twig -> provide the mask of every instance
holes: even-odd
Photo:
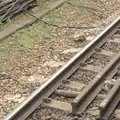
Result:
[[[86,9],[91,12],[95,15],[99,17],[100,18],[102,18],[102,16],[97,14],[97,13],[93,11],[96,11],[100,13],[101,11],[94,8],[88,6],[76,5],[73,4],[69,2],[68,4],[74,7],[77,7]]]
[[[72,5],[78,7],[89,9],[97,12],[102,12],[100,10],[93,8],[89,6],[79,5],[75,5],[69,2],[67,3],[70,5]]]
[[[60,26],[55,24],[49,23],[45,21],[44,21],[41,19],[32,14],[26,10],[27,13],[31,16],[39,20],[45,24],[47,24],[47,25],[59,28],[69,28],[82,29],[91,29],[96,27],[90,26],[86,27],[76,26]]]
[[[17,3],[19,0],[16,0],[8,10],[4,16],[2,17],[1,21],[5,20],[4,19],[9,13]]]

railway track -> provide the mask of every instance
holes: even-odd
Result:
[[[30,116],[40,105],[42,105],[48,108],[53,108],[58,109],[69,112],[70,114],[74,115],[78,115],[78,116],[87,111],[87,109],[91,108],[90,105],[92,105],[93,107],[94,102],[98,101],[97,108],[100,112],[96,119],[103,120],[107,120],[111,119],[112,114],[116,108],[120,100],[120,78],[119,73],[120,57],[119,46],[118,48],[116,47],[120,45],[120,17],[119,17],[94,39],[93,40],[89,39],[88,38],[89,43],[83,48],[71,59],[59,70],[44,84],[34,91],[28,98],[9,114],[3,119],[6,120],[24,120]],[[86,75],[88,71],[91,75],[91,80],[86,81],[82,80],[80,80],[79,76],[76,80],[75,77],[76,73],[81,75],[81,71],[85,73]],[[91,63],[91,59],[97,55],[98,57],[99,55],[98,60],[102,58],[107,57],[108,59],[106,63],[106,61],[100,66],[96,66],[93,60]],[[111,84],[107,84],[110,85],[108,92],[105,88],[106,83],[108,83],[112,81],[113,80],[115,81]],[[100,96],[104,96],[104,98],[102,99],[98,97]],[[114,50],[113,49],[113,45],[115,45],[116,46]],[[109,46],[108,50],[105,46]]]

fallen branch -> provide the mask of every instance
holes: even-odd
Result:
[[[45,24],[47,24],[47,25],[59,28],[66,28],[75,29],[73,28],[78,29],[92,29],[96,27],[90,26],[60,26],[56,24],[49,23],[37,17],[26,10],[27,13],[31,16],[37,19],[38,20],[39,20]]]
[[[36,0],[8,0],[6,1],[2,0],[0,3],[0,20],[1,22],[5,21],[9,19],[16,14],[27,9],[31,7],[34,7],[36,4]]]

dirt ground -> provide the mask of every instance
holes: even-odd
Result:
[[[46,24],[41,21],[39,21],[28,27],[17,32],[13,35],[6,39],[0,43],[0,88],[1,93],[0,96],[0,118],[4,116],[4,115],[12,110],[17,104],[21,102],[35,89],[43,83],[59,68],[67,62],[71,55],[69,57],[68,53],[74,53],[74,48],[78,48],[83,46],[83,41],[75,41],[75,36],[79,34],[83,34],[87,37],[89,36],[98,34],[102,30],[111,22],[120,15],[120,0],[99,0],[101,1],[95,0],[71,0],[67,3],[66,3],[57,9],[51,12],[42,19],[44,21],[51,24]],[[43,2],[39,1],[39,7],[43,6]],[[54,25],[60,26],[56,28]],[[61,26],[69,26],[66,28]],[[49,0],[46,2],[50,2]],[[32,9],[35,10],[36,8]],[[71,27],[75,28],[68,28]]]

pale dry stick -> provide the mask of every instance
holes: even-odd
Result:
[[[2,17],[1,21],[5,20],[4,19],[9,13],[17,3],[19,0],[16,0],[8,10],[4,16]]]

